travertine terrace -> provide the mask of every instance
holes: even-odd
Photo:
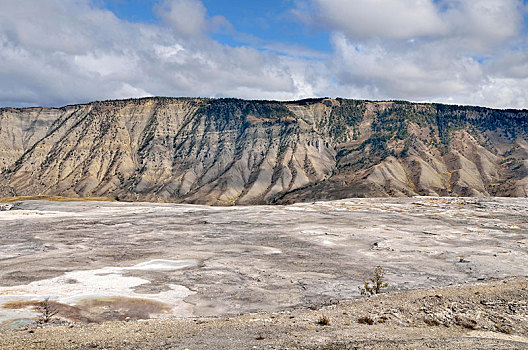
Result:
[[[63,202],[29,201],[6,204],[0,214],[2,241],[0,256],[1,275],[0,300],[4,302],[49,297],[61,303],[87,309],[82,319],[89,320],[185,316],[209,316],[260,311],[277,311],[302,306],[325,304],[359,296],[358,288],[378,264],[384,267],[391,290],[406,290],[526,275],[528,263],[527,229],[528,205],[524,199],[485,199],[420,197],[400,199],[355,199],[284,206],[212,207],[191,205],[109,202]],[[93,299],[125,298],[130,302],[114,314],[93,307]],[[30,309],[2,309],[3,320],[32,317]],[[151,310],[141,303],[145,301],[159,303]]]

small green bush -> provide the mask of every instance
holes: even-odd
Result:
[[[377,266],[374,270],[374,277],[369,280],[365,282],[363,287],[358,287],[360,291],[361,295],[371,295],[383,293],[383,289],[387,288],[390,285],[384,281],[384,277],[385,273],[381,266]]]

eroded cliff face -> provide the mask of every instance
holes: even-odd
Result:
[[[500,111],[482,108],[396,102],[374,102],[337,99],[316,99],[291,102],[249,101],[233,99],[148,98],[132,100],[98,102],[55,109],[41,108],[0,110],[0,196],[29,195],[105,196],[131,200],[172,201],[223,205],[289,202],[362,196],[447,195],[478,196],[526,196],[528,192],[528,113],[524,111]]]

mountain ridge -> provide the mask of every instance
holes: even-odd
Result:
[[[373,103],[395,103],[421,105],[467,108],[487,110],[492,110],[510,112],[528,112],[528,108],[499,108],[482,106],[478,105],[437,102],[419,102],[407,100],[393,99],[382,99],[378,100],[336,97],[309,97],[296,100],[255,99],[247,99],[232,97],[201,97],[181,96],[177,97],[167,96],[145,96],[145,97],[96,100],[88,102],[68,104],[60,106],[38,106],[40,105],[21,107],[16,107],[8,106],[0,107],[0,111],[5,110],[26,110],[37,109],[60,110],[72,107],[85,106],[98,103],[102,104],[107,103],[119,103],[138,102],[150,100],[157,100],[161,99],[172,100],[176,99],[181,100],[201,100],[205,101],[226,100],[235,100],[250,102],[285,103],[294,103],[303,104],[320,102],[326,100],[343,100]]]
[[[55,195],[75,197],[107,196],[128,200],[166,201],[222,205],[280,203],[371,196],[451,195],[458,196],[528,196],[528,111],[401,101],[376,101],[321,98],[288,101],[194,98],[148,97],[139,99],[112,100],[60,107],[0,108],[0,196],[35,195]]]

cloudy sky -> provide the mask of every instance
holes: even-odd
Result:
[[[525,0],[188,0],[0,0],[0,106],[56,106],[100,100],[158,95],[173,96],[230,97],[286,100],[321,96],[369,99],[397,99],[479,105],[503,108],[528,108],[528,6]]]

